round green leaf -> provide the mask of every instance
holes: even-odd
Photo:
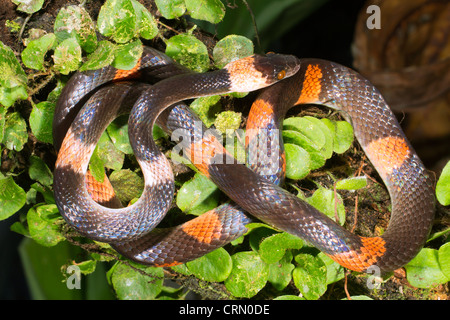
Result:
[[[310,163],[309,161],[310,170],[314,170],[320,168],[325,164],[326,160],[322,153],[319,151],[313,141],[312,141],[303,134],[297,131],[293,130],[283,130],[282,134],[284,143],[287,144],[291,144],[296,145],[302,148],[308,152],[310,157]]]
[[[447,242],[447,243],[441,246],[438,251],[439,264],[442,272],[444,273],[447,278],[449,282],[450,280],[450,242]]]
[[[65,239],[62,235],[60,231],[59,225],[62,221],[62,218],[55,204],[51,204],[49,205],[43,205],[31,208],[27,214],[27,218],[30,234],[33,239],[40,244],[48,247],[53,246],[57,244],[61,241]]]
[[[174,59],[181,64],[196,72],[206,72],[209,68],[209,58],[207,49],[204,43],[193,36],[189,34],[181,34],[172,37],[167,41],[166,45],[167,45],[165,53]]]
[[[53,57],[54,61],[54,65],[55,69],[62,73],[66,75],[73,71],[77,70],[81,62],[81,48],[76,39],[72,38],[68,38],[59,44],[55,50]]]
[[[136,64],[141,56],[143,52],[143,48],[142,43],[138,38],[137,40],[121,45],[117,45],[114,52],[115,58],[112,64],[115,68],[125,70],[129,70],[135,67]]]
[[[295,267],[291,262],[292,260],[292,253],[289,251],[287,251],[280,261],[269,265],[269,276],[268,280],[274,287],[276,289],[280,291],[284,289],[292,280],[292,272]]]
[[[36,156],[32,155],[29,160],[30,161],[29,168],[29,174],[30,178],[39,182],[43,185],[45,186],[49,186],[52,184],[53,180],[53,176],[51,171],[42,159]]]
[[[303,241],[299,238],[295,236],[285,232],[281,233],[275,234],[264,239],[260,244],[259,249],[259,253],[263,261],[267,263],[275,263],[279,261],[285,254],[286,249],[300,249],[303,245]]]
[[[32,132],[37,139],[42,142],[49,143],[53,143],[52,131],[52,127],[53,119],[55,104],[47,101],[45,101],[33,106],[29,119],[30,125]]]
[[[119,299],[124,300],[144,300],[153,299],[161,292],[164,276],[163,268],[148,267],[132,264],[136,268],[148,275],[145,275],[125,264],[120,263],[114,267],[110,273],[110,281],[112,284]]]
[[[345,270],[344,267],[343,267],[333,260],[328,256],[322,252],[318,253],[318,257],[322,259],[322,260],[325,264],[327,268],[327,278],[326,283],[329,284],[336,282],[344,278],[345,274]]]
[[[434,249],[427,248],[423,248],[414,259],[411,260],[405,267],[407,274],[407,279],[412,286],[420,288],[427,288],[450,281],[448,280],[450,279],[446,277],[440,268],[438,251]]]
[[[342,225],[345,223],[345,219],[346,215],[345,212],[345,208],[341,196],[337,193],[337,201],[335,201],[335,193],[331,190],[321,187],[317,190],[316,190],[312,196],[306,199],[306,201],[320,211],[325,214],[332,219],[336,221],[336,212],[339,219],[339,224]]]
[[[24,190],[15,183],[12,177],[6,177],[0,174],[0,221],[8,218],[22,208],[26,201],[26,194]]]
[[[231,272],[232,268],[232,260],[230,256],[226,250],[222,248],[219,248],[195,260],[186,263],[187,266],[190,272],[200,279],[205,281],[214,282],[220,282],[224,281],[228,277]]]
[[[443,169],[436,186],[436,193],[437,199],[442,205],[446,206],[450,205],[450,162],[448,162]]]
[[[25,99],[28,97],[27,88],[27,76],[15,56],[14,53],[10,48],[6,46],[0,41],[0,104],[1,104],[7,107],[11,106],[17,99]]]
[[[126,116],[122,116],[113,121],[107,128],[107,132],[112,142],[117,149],[126,154],[132,154],[133,152],[129,139],[128,132],[128,119]]]
[[[22,51],[21,56],[23,62],[25,66],[32,69],[39,70],[43,70],[44,59],[46,54],[53,46],[55,42],[56,38],[54,34],[50,33],[43,36],[38,39],[30,41],[25,49]]]
[[[27,126],[25,121],[18,112],[14,112],[6,115],[5,126],[4,131],[3,142],[9,150],[13,150],[20,151],[22,150],[24,145],[28,139]]]
[[[12,0],[13,3],[18,5],[17,10],[30,14],[34,13],[38,11],[42,8],[44,1],[45,0]]]
[[[220,96],[218,95],[214,95],[216,96],[202,97],[196,99],[190,104],[190,108],[197,114],[202,121],[208,128],[213,125],[217,114],[221,111]]]
[[[185,13],[186,9],[185,5],[184,0],[155,0],[156,5],[158,8],[163,17],[167,19],[172,19],[177,18],[181,16]]]
[[[137,19],[136,34],[145,39],[148,40],[152,39],[157,36],[158,32],[158,28],[156,20],[154,18],[146,8],[142,4],[137,1],[133,0],[132,2],[136,15]]]
[[[298,180],[304,178],[309,174],[310,170],[310,160],[311,162],[310,154],[300,146],[294,144],[286,143],[284,146],[285,150],[286,160],[286,177],[290,179]]]
[[[300,254],[295,257],[295,259],[298,265],[293,272],[293,278],[295,286],[297,287],[305,298],[309,300],[316,300],[325,293],[327,286],[326,282],[327,274],[326,267],[324,263],[320,258],[307,254]]]
[[[189,13],[192,18],[200,20],[204,20],[215,24],[221,21],[225,14],[225,8],[223,4],[220,0],[185,0],[186,7]]]
[[[144,180],[140,177],[134,172],[128,169],[123,169],[118,171],[114,171],[110,176],[110,180],[113,187],[116,192],[117,197],[123,202],[127,203],[133,199],[140,197],[144,188]]]
[[[232,61],[252,55],[254,53],[254,49],[253,44],[251,40],[245,37],[237,35],[228,35],[217,43],[213,50],[213,56],[216,66],[220,69],[224,67],[227,64]]]
[[[238,112],[230,111],[225,111],[218,114],[214,122],[215,128],[221,132],[222,133],[228,133],[230,131],[234,133],[235,130],[239,129],[241,122],[242,114]]]
[[[86,9],[80,6],[75,6],[62,7],[55,20],[54,29],[58,42],[62,42],[64,40],[72,37],[76,39],[82,48],[88,53],[94,51],[97,45],[97,38],[94,23]]]
[[[269,276],[269,269],[268,265],[264,263],[256,252],[240,252],[232,255],[233,267],[230,276],[225,281],[225,285],[228,291],[237,297],[250,298],[256,295],[265,285]]]
[[[219,199],[220,192],[216,185],[203,175],[198,172],[192,179],[183,184],[177,194],[176,201],[177,206],[184,212],[195,215],[199,215],[217,207]]]
[[[110,137],[107,133],[103,133],[97,145],[96,151],[98,156],[101,160],[102,164],[108,168],[116,171],[122,169],[125,157],[124,153],[119,150],[113,143],[110,138]]]
[[[80,71],[92,70],[96,70],[107,66],[111,64],[115,58],[115,46],[110,42],[106,40],[99,42],[98,46],[94,52],[88,56],[88,58],[84,64],[80,67]]]
[[[334,136],[333,141],[333,151],[339,154],[341,154],[348,150],[353,142],[354,137],[353,132],[353,128],[348,122],[344,121],[333,121],[324,117],[321,121],[330,129]]]
[[[131,40],[135,35],[137,27],[137,18],[133,4],[131,0],[107,0],[103,5],[100,10],[97,21],[97,26],[100,33],[106,37],[110,37],[118,43],[125,43]]]

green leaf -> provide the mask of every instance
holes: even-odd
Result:
[[[54,68],[61,73],[66,75],[73,71],[77,70],[81,62],[81,48],[76,39],[72,38],[68,38],[60,43],[55,50],[53,57],[54,63]]]
[[[82,48],[89,53],[95,50],[97,46],[97,40],[94,23],[89,14],[83,7],[71,5],[71,6],[64,7],[59,11],[54,24],[54,30],[59,43],[69,38],[75,38]]]
[[[443,169],[436,186],[436,193],[437,199],[442,205],[446,206],[450,205],[450,162],[448,162]]]
[[[42,142],[49,143],[53,143],[52,130],[52,126],[55,107],[55,104],[47,101],[46,101],[36,104],[38,105],[33,105],[29,120],[32,132],[37,139]]]
[[[140,3],[138,1],[132,0],[132,2],[136,15],[137,19],[136,34],[145,39],[148,40],[152,39],[157,36],[158,32],[158,28],[156,20],[154,18],[146,8]]]
[[[367,184],[367,180],[366,176],[361,176],[357,177],[353,177],[337,181],[336,185],[336,189],[341,190],[357,190],[363,188],[368,185]]]
[[[327,279],[326,281],[327,285],[338,281],[344,278],[345,274],[345,270],[344,267],[343,267],[333,260],[328,256],[322,252],[321,251],[318,255],[318,256],[325,264],[327,268]]]
[[[217,68],[221,69],[227,64],[232,61],[252,55],[254,53],[254,49],[253,44],[251,40],[245,37],[237,35],[229,35],[217,42],[217,43],[213,50],[213,57]]]
[[[89,162],[89,170],[95,180],[102,183],[104,181],[105,175],[104,163],[100,157],[98,149],[99,151],[98,145],[97,145],[93,153]]]
[[[121,116],[114,120],[107,128],[107,132],[112,142],[117,149],[122,152],[126,154],[132,154],[133,150],[130,143],[128,133],[128,120],[127,116]]]
[[[195,260],[185,263],[189,270],[193,274],[198,278],[205,281],[214,282],[220,282],[224,281],[228,277],[231,272],[232,268],[232,260],[230,256],[226,250],[222,248],[219,248]]]
[[[287,251],[280,261],[269,265],[269,275],[268,280],[274,287],[276,289],[280,291],[284,289],[288,285],[292,279],[292,271],[294,270],[295,266],[291,263],[292,259],[292,253],[289,251]]]
[[[161,291],[164,278],[164,273],[162,268],[151,267],[147,267],[133,263],[133,266],[136,270],[122,263],[119,263],[113,267],[109,274],[110,280],[119,299],[124,300],[143,300],[154,299]],[[138,270],[143,271],[146,275],[142,274]]]
[[[186,7],[191,17],[195,19],[207,21],[215,24],[221,21],[225,15],[225,8],[223,4],[220,0],[185,0]]]
[[[105,40],[99,42],[97,48],[93,53],[89,55],[85,63],[80,67],[80,71],[92,70],[96,70],[105,67],[109,65],[114,61],[115,57],[114,52],[115,54],[115,46],[110,42]]]
[[[221,132],[222,133],[227,133],[227,135],[230,131],[233,133],[240,127],[242,115],[241,113],[232,111],[225,111],[218,114],[214,122],[215,128]]]
[[[59,226],[63,220],[55,204],[50,204],[48,205],[42,205],[34,207],[29,210],[27,214],[27,218],[30,234],[33,239],[40,244],[47,247],[53,246],[57,244],[61,241],[65,239],[61,234]]]
[[[326,283],[327,275],[326,267],[323,261],[319,258],[313,256],[309,254],[300,254],[295,257],[295,261],[299,264],[294,270],[293,273],[294,284],[300,291],[305,298],[309,300],[316,300],[325,293],[327,287]]]
[[[177,206],[184,212],[190,214],[199,215],[217,207],[219,199],[220,192],[216,185],[203,175],[197,172],[192,179],[184,183],[177,194],[176,201]]]
[[[56,39],[55,34],[51,33],[43,36],[38,39],[30,41],[25,49],[22,51],[21,56],[23,62],[26,67],[37,70],[42,70],[44,66],[44,58],[48,51],[52,48],[54,44]]]
[[[127,203],[128,202],[135,198],[139,198],[143,191],[145,184],[143,178],[139,177],[136,173],[128,169],[123,169],[121,170],[112,172],[109,178],[118,198],[123,202]]]
[[[27,88],[27,76],[15,56],[13,51],[9,47],[5,46],[0,40],[0,103],[7,107],[11,106],[17,99],[25,99],[28,97]]]
[[[337,201],[335,201],[335,193],[331,190],[321,187],[317,190],[316,190],[312,196],[306,199],[306,201],[320,211],[325,214],[332,219],[336,220],[336,212],[339,219],[339,224],[342,225],[345,223],[345,208],[342,199],[340,195],[336,193],[337,197]]]
[[[127,70],[134,68],[141,56],[143,52],[143,46],[141,41],[138,38],[137,40],[124,44],[116,46],[114,54],[115,54],[115,58],[112,64],[112,66],[118,69]]]
[[[24,205],[26,201],[26,194],[24,190],[15,183],[12,177],[6,177],[0,174],[0,221],[8,218],[21,209]]]
[[[14,113],[7,114],[5,124],[4,134],[3,138],[3,142],[9,150],[21,151],[25,143],[27,142],[28,138],[27,128],[25,120],[22,118],[18,112],[12,112]]]
[[[305,150],[310,151],[318,151],[323,155],[325,159],[328,159],[325,154],[326,153],[321,150],[325,150],[327,145],[325,133],[315,122],[311,121],[312,117],[293,117],[284,120],[283,125],[283,130],[292,130],[297,132],[297,135],[292,137],[288,136],[293,141],[287,141],[285,142],[297,144],[304,148]]]
[[[100,159],[103,165],[108,168],[116,171],[122,169],[125,157],[124,153],[119,150],[113,143],[110,138],[110,137],[107,133],[103,133],[97,145],[96,151],[97,155]],[[102,170],[104,174],[104,170],[102,169]]]
[[[217,114],[221,111],[221,105],[220,101],[221,97],[218,95],[213,96],[196,98],[190,105],[190,108],[198,115],[200,119],[208,128],[213,125]]]
[[[428,248],[423,248],[414,259],[411,260],[405,267],[407,274],[407,279],[412,286],[420,288],[428,288],[440,284],[444,283],[450,280],[450,279],[445,276],[441,269],[439,262],[439,255],[437,250]]]
[[[320,150],[320,146],[317,143],[317,141],[312,140],[303,133],[296,130],[292,130],[284,128],[282,134],[284,143],[286,144],[290,143],[291,144],[297,145],[307,151],[310,155],[310,170],[314,170],[321,167],[326,163],[326,159]],[[322,138],[322,134],[320,133],[315,134],[319,140]]]
[[[107,37],[111,37],[116,43],[126,43],[136,36],[137,18],[133,4],[131,0],[107,0],[103,5],[100,10],[97,21],[97,26],[100,33]]]
[[[255,252],[240,252],[232,255],[233,267],[230,275],[224,282],[227,289],[232,294],[237,297],[246,298],[250,298],[256,295],[265,285],[269,276],[269,266],[262,261],[259,255]]]
[[[320,120],[331,130],[334,135],[333,142],[333,151],[339,154],[343,153],[349,149],[353,142],[354,137],[353,132],[353,128],[348,122],[344,121],[334,121],[324,118]]]
[[[80,268],[80,270],[81,274],[86,275],[90,274],[94,272],[96,268],[97,262],[96,260],[86,260],[75,264]]]
[[[447,278],[450,282],[450,242],[447,242],[447,243],[441,246],[438,251],[439,264],[442,272]]]
[[[311,158],[309,153],[301,147],[297,145],[289,143],[284,144],[286,159],[286,178],[291,179],[298,180],[303,178],[307,176],[310,172],[310,168]]]
[[[207,49],[204,43],[199,40],[193,36],[189,34],[182,34],[171,37],[166,43],[166,49],[165,53],[169,56],[174,59],[181,64],[196,72],[206,72],[209,68],[209,58]]]
[[[167,19],[173,19],[177,18],[181,16],[185,13],[186,9],[185,5],[184,0],[155,0],[156,5],[158,8],[162,16]]]
[[[29,174],[30,178],[39,182],[43,185],[45,186],[49,186],[51,185],[53,181],[53,177],[52,173],[48,167],[42,159],[36,156],[32,155],[29,160],[30,162],[28,170],[29,170]]]
[[[18,5],[17,10],[30,14],[34,13],[38,11],[42,8],[44,1],[45,0],[13,0],[12,2],[17,5]]]
[[[269,264],[278,262],[285,254],[286,249],[300,249],[303,245],[303,241],[299,238],[295,236],[285,232],[275,234],[266,238],[260,243],[259,248],[259,253],[263,261]]]

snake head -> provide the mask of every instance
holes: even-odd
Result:
[[[240,92],[246,92],[261,89],[293,75],[300,69],[300,60],[296,56],[270,53],[266,55],[257,55],[257,54],[228,63],[224,68],[228,73],[231,85],[231,91]]]

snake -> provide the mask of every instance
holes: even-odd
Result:
[[[161,52],[150,47],[144,47],[142,56],[132,70],[122,70],[109,66],[96,70],[75,73],[64,87],[56,105],[53,127],[53,141],[58,154],[55,166],[53,187],[56,205],[67,223],[85,237],[107,243],[125,257],[142,264],[160,267],[174,266],[200,257],[244,235],[250,222],[259,221],[299,237],[324,253],[343,267],[359,272],[364,272],[375,266],[383,272],[399,269],[413,259],[425,244],[433,223],[435,207],[433,180],[400,127],[398,121],[381,94],[368,80],[352,69],[330,61],[277,54],[255,55],[232,61],[223,68],[203,73],[192,72]],[[339,111],[345,120],[352,124],[355,137],[388,189],[392,205],[392,211],[387,229],[380,236],[366,237],[352,233],[306,202],[283,188],[286,160],[281,135],[282,121],[291,107],[303,104],[320,104]],[[182,132],[183,155],[191,161],[198,171],[215,183],[230,200],[216,208],[175,227],[165,228],[157,227],[171,207],[174,193],[174,178],[170,163],[153,140],[152,131],[155,123],[169,133]],[[129,114],[128,131],[131,146],[144,178],[145,186],[140,198],[133,204],[123,207],[105,174],[103,181],[97,181],[88,170],[90,158],[102,133],[113,120],[121,114]],[[201,131],[196,126],[201,121],[185,102],[198,97],[249,91],[259,91],[247,118],[245,142],[248,154],[257,160],[247,164],[238,162],[224,147],[219,137],[201,123]]]

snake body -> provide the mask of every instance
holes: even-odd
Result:
[[[357,271],[364,271],[374,265],[385,271],[393,270],[402,266],[412,259],[423,246],[431,227],[434,214],[433,184],[423,165],[403,133],[397,121],[378,90],[359,74],[338,64],[316,59],[301,59],[282,55],[254,56],[232,62],[223,69],[201,74],[191,73],[154,49],[146,48],[143,57],[134,70],[127,72],[108,67],[103,69],[74,75],[64,89],[57,104],[54,125],[55,146],[59,149],[54,178],[54,189],[57,206],[68,223],[82,234],[93,239],[111,243],[114,248],[128,258],[150,265],[167,266],[186,262],[224,245],[245,233],[251,215],[275,227],[304,239],[347,268]],[[260,132],[267,132],[267,141],[280,139],[280,125],[288,109],[297,104],[313,103],[322,104],[338,110],[353,124],[355,136],[388,188],[392,203],[392,213],[388,228],[381,236],[369,238],[354,235],[305,202],[280,187],[284,177],[285,160],[282,145],[272,152],[279,154],[277,163],[260,161],[247,166],[236,162],[213,134],[206,133],[199,136],[193,125],[198,118],[181,101],[202,96],[238,91],[245,92],[267,87],[253,103],[247,122],[247,141],[251,154],[252,139],[257,139]],[[193,160],[195,154],[202,154],[201,161],[193,162],[197,169],[209,178],[233,201],[175,228],[155,229],[171,204],[174,188],[172,171],[167,160],[158,150],[151,135],[155,121],[168,131],[184,130],[188,138],[183,141],[184,153]],[[145,189],[139,201],[123,209],[114,197],[107,180],[103,183],[94,182],[87,170],[90,157],[101,134],[115,117],[124,112],[131,113],[128,124],[130,141],[145,178]],[[157,84],[145,84],[140,81],[128,81],[139,76],[139,79],[149,79]],[[271,165],[277,170],[266,170]]]

